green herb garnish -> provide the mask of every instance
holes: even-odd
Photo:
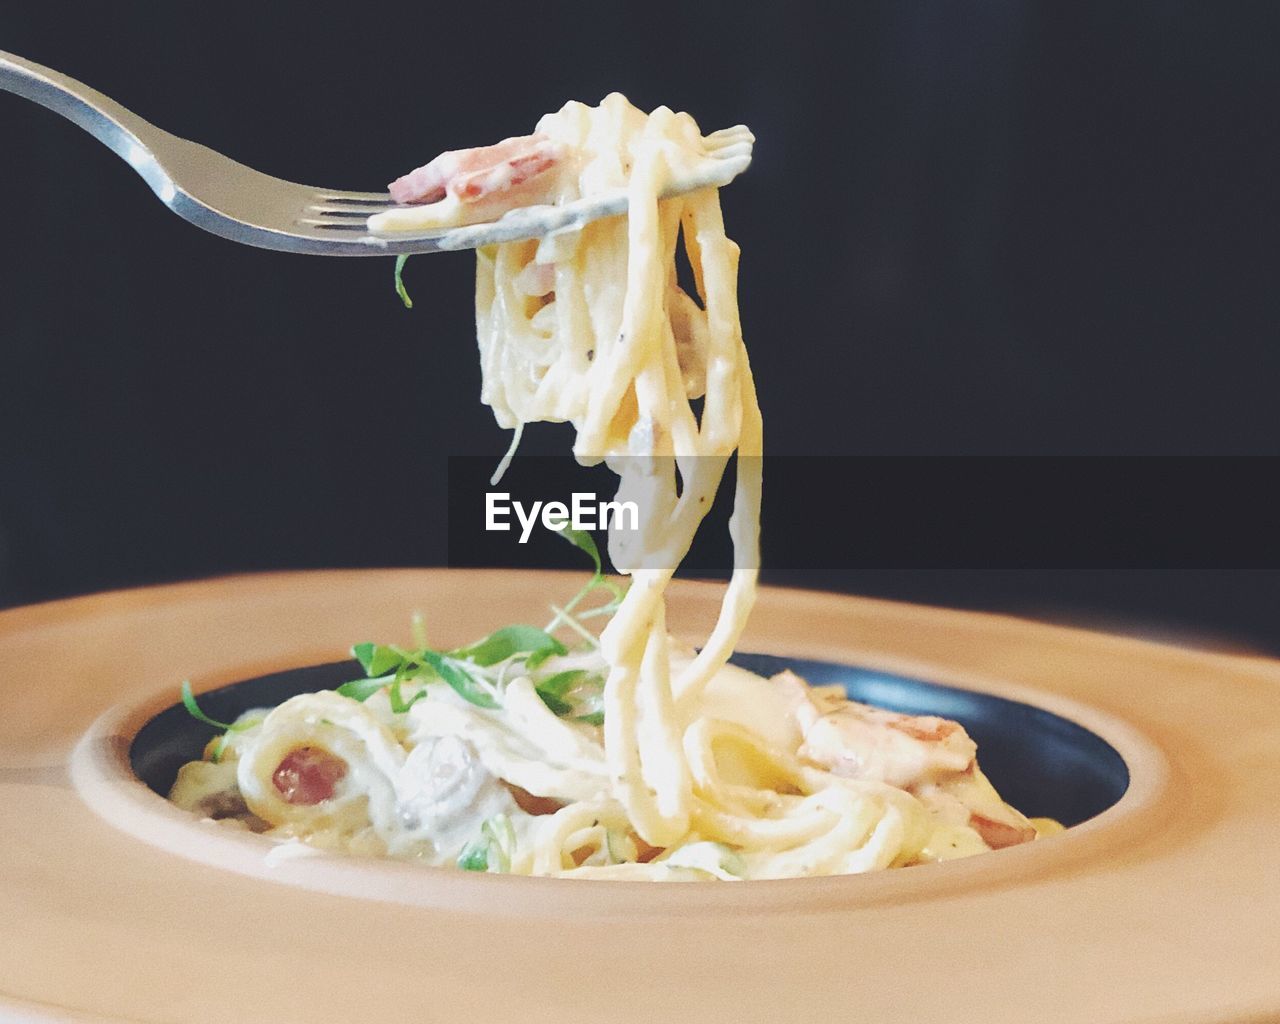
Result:
[[[499,704],[467,667],[467,663],[451,655],[425,648],[408,652],[388,646],[363,643],[354,646],[351,651],[371,678],[345,683],[337,688],[338,694],[363,702],[387,685],[393,713],[404,713],[427,694],[424,688],[407,700],[402,696],[401,687],[404,682],[420,674],[428,674],[443,680],[461,696],[471,703],[484,708],[498,708]],[[380,674],[393,667],[394,674]]]
[[[396,292],[406,309],[413,309],[413,303],[403,282],[403,271],[410,254],[401,254],[396,257],[394,275]]]
[[[181,692],[183,705],[191,716],[203,723],[222,730],[228,730],[232,728],[231,724],[218,721],[205,714],[199,707],[194,696],[189,680],[182,682]]]
[[[588,673],[583,669],[573,669],[558,673],[535,684],[535,690],[549,709],[558,716],[563,717],[571,713],[574,706],[564,698],[567,693],[586,679]]]
[[[584,669],[572,669],[557,673],[537,683],[536,688],[540,694],[562,697],[578,684],[586,679],[588,672]]]
[[[501,628],[475,644],[449,652],[452,658],[466,660],[482,667],[488,667],[523,653],[527,655],[525,663],[528,668],[534,668],[548,657],[567,653],[565,646],[544,630],[525,625],[513,625]]]
[[[388,675],[376,678],[356,680],[345,683],[336,688],[336,692],[340,695],[361,702],[365,701],[378,692],[391,681],[393,677]]]
[[[573,616],[573,610],[593,588],[604,587],[613,596],[610,602],[583,615],[611,614],[624,593],[620,587],[604,577],[601,555],[590,533],[569,528],[563,531],[567,539],[590,557],[595,571],[589,581],[544,630],[525,624],[508,625],[471,644],[448,651],[435,650],[426,644],[426,632],[420,615],[414,618],[414,641],[420,645],[414,650],[368,642],[353,645],[351,652],[368,678],[342,684],[335,692],[361,702],[387,686],[392,712],[402,715],[427,694],[424,688],[405,700],[401,684],[423,675],[443,681],[467,702],[487,710],[501,707],[499,698],[505,679],[514,677],[508,666],[534,678],[534,687],[548,708],[559,717],[568,717],[581,708],[565,696],[589,679],[589,672],[579,669],[556,673],[540,681],[533,674],[547,659],[568,654],[568,649],[552,632],[560,623],[568,624],[595,645],[595,640]],[[592,721],[592,713],[577,720]]]
[[[575,529],[571,527],[566,527],[562,530],[557,532],[565,539],[586,553],[592,559],[596,577],[603,577],[601,556],[591,533],[587,531]]]
[[[464,848],[456,863],[459,868],[469,871],[487,871],[489,864],[489,851],[487,842],[479,841],[473,841]]]
[[[202,711],[196,701],[189,680],[182,682],[181,691],[181,699],[185,708],[192,717],[207,725],[223,730],[223,734],[219,737],[210,754],[211,763],[219,763],[230,737],[231,733],[246,730],[261,723],[263,719],[259,717],[249,719],[235,723],[224,723],[213,719]]]
[[[564,717],[572,712],[573,705],[553,695],[548,694],[539,689],[538,693],[543,702],[552,713],[559,717]]]
[[[382,676],[400,668],[405,663],[405,654],[396,648],[389,646],[370,643],[360,643],[351,647],[351,653],[361,665],[369,677]]]
[[[426,650],[419,652],[424,662],[461,697],[476,706],[489,709],[499,708],[499,704],[489,691],[457,660],[434,651]]]
[[[403,697],[401,687],[403,682],[412,675],[409,663],[404,661],[396,671],[392,684],[389,689],[389,701],[392,712],[396,714],[404,714],[419,700],[425,697],[427,692],[425,688],[419,689],[407,702]]]
[[[562,624],[568,625],[586,639],[594,640],[577,619],[591,616],[612,615],[617,609],[625,595],[625,590],[604,575],[601,555],[593,537],[589,532],[567,527],[557,533],[591,558],[594,570],[592,577],[562,608],[554,608],[555,615],[546,628],[546,632],[552,632]],[[600,607],[575,615],[575,609],[596,588],[603,588],[611,594],[611,600]]]
[[[486,820],[481,827],[480,837],[465,847],[457,861],[457,866],[464,870],[503,873],[510,871],[512,858],[516,843],[515,831],[508,816],[500,813]]]

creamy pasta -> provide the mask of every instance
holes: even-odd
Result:
[[[543,628],[509,626],[465,649],[435,651],[421,635],[414,650],[363,644],[355,650],[370,678],[246,714],[179,775],[170,798],[194,811],[321,847],[521,874],[645,880],[748,879],[851,873],[958,857],[1027,841],[1055,826],[1027,819],[1000,798],[977,766],[975,745],[959,724],[939,718],[901,715],[849,701],[839,688],[811,687],[790,672],[765,680],[728,663],[754,601],[759,561],[762,423],[736,305],[738,249],[727,237],[715,188],[665,198],[673,178],[709,159],[694,119],[661,107],[647,115],[615,93],[595,108],[573,102],[541,120],[534,135],[443,155],[390,186],[401,207],[370,219],[378,232],[421,231],[493,220],[514,209],[622,190],[628,212],[538,240],[490,246],[477,251],[476,316],[485,401],[513,432],[537,420],[572,423],[575,454],[583,464],[605,462],[619,475],[619,497],[635,498],[642,513],[638,531],[611,531],[609,554],[629,587],[596,577]],[[733,570],[714,629],[695,650],[669,634],[664,595],[736,453]],[[681,247],[693,271],[693,295],[682,288],[675,268]]]

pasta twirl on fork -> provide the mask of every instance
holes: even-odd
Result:
[[[494,219],[517,207],[625,189],[629,212],[539,240],[491,246],[477,252],[476,316],[485,401],[506,429],[544,420],[573,423],[579,462],[608,464],[642,513],[638,532],[610,531],[610,558],[631,583],[625,591],[602,576],[591,539],[573,538],[596,559],[597,575],[544,629],[513,625],[455,651],[359,645],[354,650],[370,678],[246,714],[179,775],[170,798],[193,811],[327,848],[524,874],[647,880],[748,879],[850,873],[950,858],[1029,841],[1055,825],[1030,821],[1000,798],[977,766],[975,745],[957,722],[887,712],[849,701],[839,688],[812,687],[789,672],[767,680],[728,664],[754,601],[759,561],[762,423],[736,305],[738,248],[727,238],[714,188],[662,200],[669,177],[707,157],[694,119],[662,107],[646,115],[615,93],[594,108],[573,102],[541,120],[534,135],[443,155],[390,186],[403,207],[371,219],[376,231],[417,231]],[[696,651],[669,636],[664,595],[735,454],[734,567],[714,629]],[[685,293],[675,271],[681,245],[693,270],[696,294]],[[584,610],[587,595],[606,590],[610,600]],[[597,638],[584,623],[609,616]]]

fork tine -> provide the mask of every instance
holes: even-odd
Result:
[[[372,212],[377,212],[379,208],[366,206],[353,208],[330,206],[319,204],[312,204],[303,210],[304,215],[333,218],[337,219],[344,218],[357,218],[366,219]]]
[[[315,217],[300,217],[294,222],[300,225],[326,230],[339,231],[353,231],[364,232],[368,230],[364,219],[353,220],[349,219],[331,219]]]
[[[379,207],[394,205],[393,201],[388,193],[378,193],[348,192],[335,190],[316,193],[315,200],[319,204],[330,205],[368,206]]]
[[[390,206],[345,206],[313,204],[305,208],[303,212],[308,215],[327,216],[355,216],[365,217],[394,208]]]

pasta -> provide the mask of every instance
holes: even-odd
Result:
[[[628,212],[538,240],[489,246],[477,252],[476,320],[485,401],[502,426],[517,432],[534,421],[570,422],[579,462],[608,464],[619,476],[618,496],[638,499],[639,530],[611,530],[609,555],[631,584],[624,591],[598,576],[542,630],[518,625],[458,651],[357,647],[370,679],[242,715],[205,758],[182,768],[170,798],[191,810],[320,846],[478,869],[598,879],[729,880],[862,872],[960,856],[1024,842],[1045,830],[1003,802],[978,768],[974,743],[956,722],[875,710],[787,673],[765,680],[728,663],[754,602],[759,565],[762,422],[736,304],[738,249],[727,237],[714,188],[663,199],[673,175],[707,158],[694,119],[662,107],[646,115],[615,93],[594,108],[575,102],[542,119],[534,135],[443,155],[390,186],[404,206],[371,219],[377,231],[416,231],[493,219],[519,206],[624,190]],[[729,524],[736,556],[717,622],[698,650],[679,644],[669,635],[664,594],[736,454],[734,511]],[[676,267],[681,248],[693,272],[694,295],[681,287]],[[589,609],[584,598],[612,585],[611,601]],[[598,638],[584,625],[592,615],[609,618]],[[570,631],[581,641],[573,651],[555,635]]]

